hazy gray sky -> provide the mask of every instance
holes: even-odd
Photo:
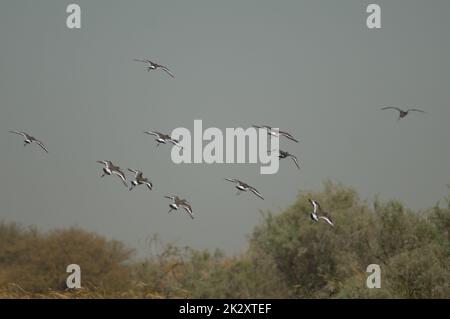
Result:
[[[379,194],[382,199],[396,198],[415,209],[427,208],[447,195],[446,184],[450,182],[450,125],[450,41],[450,1],[420,1],[405,0],[389,1],[330,0],[288,1],[237,0],[217,1],[196,0],[162,1],[76,1],[82,8],[82,30],[69,30],[66,26],[66,1],[17,1],[0,2],[0,147],[1,151],[0,220],[36,225],[42,230],[76,225],[124,241],[131,246],[142,250],[144,238],[158,232],[163,239],[200,248],[221,248],[233,253],[245,248],[246,237],[261,220],[258,209],[278,210],[291,205],[299,191],[319,189],[326,178],[354,187],[367,199]],[[278,175],[259,175],[259,165],[231,164],[217,165],[195,164],[176,165],[171,162],[169,146],[156,147],[152,138],[143,134],[143,130],[170,131],[178,126],[193,129],[194,119],[202,119],[204,128],[248,127],[253,124],[267,124],[287,130],[302,140],[299,144],[281,141],[283,148],[299,156],[304,168],[298,172],[291,161],[283,161]],[[154,191],[139,189],[129,193],[115,177],[100,178],[102,167],[94,161],[106,158],[121,166],[142,169],[154,184]],[[168,201],[162,197],[167,194],[179,194],[191,201],[196,217],[192,222],[182,211],[168,215]],[[236,196],[232,184],[222,180],[226,177],[241,178],[259,189],[265,197],[264,202],[251,194]],[[51,152],[47,155],[35,146],[23,147],[21,138],[8,133],[11,129],[28,131],[45,142]],[[382,10],[382,30],[368,30],[365,24],[367,4],[380,3]],[[131,60],[143,56],[168,65],[176,75],[175,80],[160,72],[146,72],[145,66]],[[397,123],[395,111],[379,111],[385,105],[424,108],[429,114],[413,114]]]

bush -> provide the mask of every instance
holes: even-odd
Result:
[[[58,230],[43,234],[32,228],[25,229],[15,224],[0,223],[0,298],[16,297],[51,298],[298,298],[450,298],[450,199],[444,209],[439,204],[424,212],[415,212],[407,209],[397,201],[380,202],[377,198],[372,205],[360,199],[354,189],[326,182],[323,192],[312,192],[300,194],[294,204],[280,213],[264,212],[262,221],[251,234],[248,249],[239,255],[227,257],[220,251],[199,251],[188,247],[182,248],[172,244],[163,244],[157,235],[148,243],[151,250],[147,259],[139,261],[131,260],[132,251],[119,242],[74,228]],[[66,266],[73,263],[80,264],[82,271],[82,290],[66,291]],[[335,228],[321,221],[315,223],[310,218],[311,208],[307,198],[314,198],[333,216]],[[369,289],[365,286],[368,275],[366,271],[368,264],[379,264],[381,268],[381,289]]]
[[[42,292],[50,290],[62,291],[66,289],[66,279],[68,275],[65,268],[70,264],[77,264],[81,266],[83,286],[103,291],[121,289],[129,282],[127,267],[123,264],[130,258],[132,251],[125,248],[123,244],[117,241],[106,239],[93,233],[89,233],[75,228],[53,231],[43,235],[32,229],[23,229],[16,225],[8,225],[0,223],[0,267],[2,271],[0,275],[0,285],[11,284],[17,285],[26,291],[35,292]]]

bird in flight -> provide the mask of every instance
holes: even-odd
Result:
[[[235,187],[238,189],[237,194],[238,196],[240,193],[241,192],[245,192],[249,190],[254,194],[260,198],[264,200],[264,199],[260,192],[255,188],[239,180],[235,179],[233,179],[225,178],[225,180],[238,184]]]
[[[252,127],[259,129],[266,129],[268,134],[272,136],[278,137],[283,136],[293,141],[298,143],[299,141],[295,138],[289,133],[284,131],[278,130],[280,129],[275,129],[269,126],[261,126],[253,125]]]
[[[130,191],[134,189],[133,188],[139,185],[146,185],[151,191],[153,186],[153,185],[149,180],[148,178],[144,177],[143,176],[143,172],[133,169],[127,169],[131,172],[135,173],[135,178],[131,183]]]
[[[322,210],[320,205],[317,201],[310,199],[309,200],[309,201],[313,207],[313,211],[310,216],[313,221],[318,222],[320,218],[321,219],[325,220],[327,223],[333,227],[334,227],[334,224],[331,218],[328,213]]]
[[[176,196],[163,196],[173,201],[171,202],[173,203],[169,204],[170,209],[168,213],[169,213],[174,210],[178,210],[181,207],[190,215],[191,219],[194,219],[192,208],[190,203],[185,199],[181,199],[180,197]]]
[[[415,112],[426,113],[425,111],[418,109],[411,109],[403,110],[397,107],[387,106],[389,107],[384,107],[380,110],[386,110],[391,109],[395,110],[399,112],[399,115],[398,120],[400,120],[404,118],[411,112]]]
[[[128,187],[126,180],[125,174],[123,172],[120,167],[116,166],[110,161],[98,161],[96,162],[104,165],[103,172],[103,173],[101,176],[102,179],[105,175],[115,175],[119,177],[122,181],[125,186]]]
[[[280,150],[279,149],[279,153],[278,157],[281,159],[284,159],[290,157],[291,157],[293,161],[299,170],[300,168],[297,157],[294,155],[286,151]],[[270,150],[269,153],[271,152]]]
[[[175,139],[172,139],[170,135],[159,133],[161,132],[148,131],[143,132],[146,134],[152,135],[156,137],[155,139],[157,142],[156,146],[159,146],[159,144],[165,144],[168,142],[173,144],[178,147],[183,148],[179,143],[179,141]]]
[[[167,74],[173,78],[175,78],[175,77],[167,67],[163,65],[158,64],[153,62],[148,59],[134,59],[134,61],[142,62],[147,64],[148,66],[148,71],[160,69],[167,73]]]
[[[28,145],[29,144],[35,143],[41,147],[47,154],[48,152],[48,151],[42,142],[30,135],[24,132],[20,131],[8,131],[11,133],[23,136],[24,138],[24,146]]]

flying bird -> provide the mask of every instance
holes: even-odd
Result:
[[[309,201],[313,207],[313,212],[311,212],[311,219],[317,222],[321,219],[325,220],[327,223],[333,227],[334,227],[334,224],[331,218],[327,212],[323,211],[320,205],[317,201],[310,199],[309,200]]]
[[[225,180],[238,184],[235,187],[238,189],[237,194],[238,196],[240,193],[241,192],[245,192],[249,190],[254,194],[263,200],[265,200],[264,199],[260,192],[255,188],[239,180],[235,179],[233,179],[225,178]]]
[[[252,127],[259,129],[266,129],[268,134],[272,136],[278,137],[283,136],[293,141],[298,143],[299,141],[290,134],[290,133],[276,129],[266,125],[267,126],[261,126],[253,125]]]
[[[294,155],[286,151],[280,150],[279,151],[278,150],[279,154],[278,156],[280,159],[284,159],[290,157],[291,157],[293,161],[299,170],[300,168],[297,157]],[[267,152],[270,153],[271,151]]]
[[[403,110],[397,107],[393,107],[389,106],[388,107],[384,107],[380,110],[386,110],[391,109],[395,110],[399,112],[399,115],[398,120],[400,120],[404,118],[411,112],[415,112],[426,113],[425,111],[418,109],[411,109]]]
[[[143,172],[133,169],[127,169],[131,172],[135,173],[135,177],[133,181],[131,181],[131,186],[129,190],[131,191],[135,187],[139,185],[146,185],[151,191],[153,186],[153,185],[149,180],[148,178],[144,177],[143,176]]]
[[[23,136],[24,138],[24,146],[34,143],[38,145],[47,153],[49,152],[42,142],[30,135],[24,132],[20,131],[8,131],[11,133]]]
[[[179,141],[175,139],[172,139],[170,135],[159,133],[161,132],[150,131],[146,131],[143,133],[155,136],[155,139],[157,142],[156,146],[159,146],[161,144],[171,143],[178,147],[183,148],[179,143]]]
[[[181,207],[190,215],[191,219],[194,219],[192,208],[190,203],[185,199],[181,199],[180,197],[176,196],[163,196],[173,201],[171,202],[173,203],[169,204],[170,209],[168,213],[169,213],[174,210],[178,210]]]
[[[160,69],[167,73],[167,74],[173,78],[175,78],[175,77],[167,67],[163,65],[158,64],[153,62],[148,59],[134,59],[134,61],[142,62],[147,64],[148,66],[148,71]]]
[[[96,162],[104,165],[103,172],[103,173],[101,176],[102,179],[105,175],[115,175],[119,177],[122,181],[125,186],[128,187],[126,180],[125,174],[123,172],[120,167],[116,166],[110,161],[98,161]]]

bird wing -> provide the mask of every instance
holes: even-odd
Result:
[[[188,200],[184,199],[182,199],[181,202],[188,205],[192,205],[191,204]]]
[[[153,184],[149,181],[145,182],[145,183],[150,190],[152,190],[153,186]]]
[[[132,59],[135,61],[147,63],[151,63],[151,61],[146,59]]]
[[[42,142],[36,139],[34,139],[33,142],[34,142],[40,146],[46,153],[49,153],[47,149]]]
[[[282,131],[279,131],[279,135],[280,134],[289,139],[293,141],[298,143],[299,141],[293,137],[290,133]]]
[[[164,196],[165,198],[170,199],[173,201],[175,200],[176,196],[166,196],[168,195]]]
[[[293,155],[290,155],[290,156],[294,162],[298,169],[300,169],[297,157]]]
[[[20,135],[24,137],[24,138],[28,138],[28,134],[24,132],[20,131],[8,131],[11,133]]]
[[[128,187],[124,173],[118,169],[116,169],[112,171],[112,174],[114,174],[120,177],[126,187]]]
[[[171,138],[170,137],[168,141],[176,146],[181,147],[179,148],[183,148],[179,143],[177,140]]]
[[[162,134],[158,132],[150,131],[144,131],[144,133],[155,136],[156,137],[160,137]]]
[[[190,215],[191,219],[195,219],[194,218],[191,206],[189,204],[183,203],[179,205],[182,206],[189,215]]]
[[[416,112],[427,113],[425,111],[418,109],[408,109],[408,112]]]
[[[139,174],[142,174],[142,172],[138,170],[128,168],[129,171],[135,173],[135,178],[138,177]]]
[[[399,112],[403,112],[404,111],[397,107],[387,106],[389,107],[384,107],[380,109],[382,110],[393,109],[399,111]]]
[[[325,221],[333,227],[334,227],[334,224],[329,216],[318,216],[318,218],[325,220]]]
[[[320,204],[316,201],[311,199],[309,199],[309,202],[313,205],[314,211],[314,213],[320,212],[321,210]]]
[[[167,73],[167,74],[173,78],[175,78],[175,77],[171,71],[166,67],[161,65],[159,65],[160,68]]]
[[[233,179],[225,178],[225,180],[235,183],[240,183],[240,181],[236,179]]]
[[[263,195],[262,197],[261,193],[258,192],[254,187],[250,187],[250,191],[254,193],[255,195],[264,200]]]
[[[129,168],[128,170],[136,175],[134,175],[134,178],[138,178],[139,176],[142,177],[142,172],[140,170],[134,169]]]

